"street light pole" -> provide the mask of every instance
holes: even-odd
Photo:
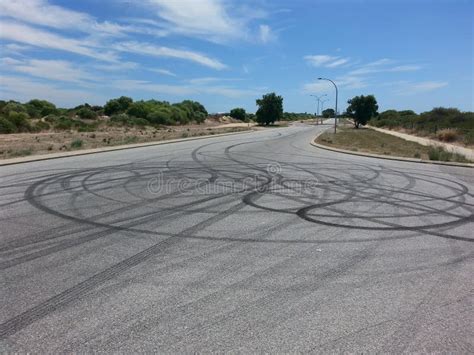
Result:
[[[338,95],[338,89],[335,83],[331,80],[326,78],[321,78],[321,77],[317,79],[320,80],[324,80],[329,81],[334,85],[336,92],[335,106],[334,123],[334,133],[336,133],[337,125],[337,113]]]
[[[309,96],[315,97],[317,101],[318,105],[317,103],[317,115],[319,116],[320,111],[319,109],[320,99],[325,96],[327,96],[327,94],[324,94],[320,96],[310,94],[312,95]]]
[[[329,101],[329,99],[325,99],[327,100],[321,100],[321,115],[323,113],[324,109],[324,102]]]

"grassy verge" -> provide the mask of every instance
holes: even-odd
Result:
[[[414,142],[407,141],[397,137],[365,128],[361,128],[357,129],[345,127],[341,127],[336,135],[331,132],[325,132],[316,139],[316,143],[336,148],[353,151],[398,157],[413,158],[428,160],[448,161],[459,162],[470,162],[464,156],[446,151],[441,147],[434,147],[424,146]]]

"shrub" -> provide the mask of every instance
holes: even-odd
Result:
[[[123,113],[119,114],[118,114],[111,116],[110,120],[113,122],[124,124],[128,124],[127,123],[129,119],[129,117],[127,114]]]
[[[14,124],[8,120],[2,117],[0,117],[0,134],[7,134],[14,133],[16,130],[16,128]]]
[[[97,113],[88,108],[84,107],[77,111],[77,115],[81,118],[84,119],[95,119],[98,117]]]
[[[7,118],[16,128],[16,132],[28,132],[31,130],[31,126],[28,120],[29,116],[24,112],[20,112],[10,111]]]
[[[43,100],[33,99],[24,105],[29,115],[36,118],[46,116],[51,114],[55,114],[59,111],[58,110],[55,105],[50,102]]]
[[[452,142],[458,139],[459,133],[454,129],[443,129],[439,131],[438,130],[437,137],[438,139],[445,142]]]
[[[76,139],[71,142],[71,148],[73,149],[77,149],[82,147],[83,143],[84,142],[80,139]]]
[[[146,119],[142,118],[134,117],[130,117],[128,123],[132,125],[139,126],[143,127],[149,124],[149,123]]]
[[[12,101],[10,101],[2,108],[2,112],[6,114],[10,114],[8,113],[12,111],[15,112],[22,112],[26,113],[26,108],[20,103]]]
[[[36,131],[40,131],[49,130],[50,128],[50,127],[49,123],[42,121],[38,121],[34,126],[34,127]]]
[[[174,123],[173,122],[171,118],[171,114],[169,110],[162,109],[151,112],[147,116],[147,120],[152,124],[170,125]]]
[[[75,121],[67,117],[63,116],[61,116],[53,121],[54,123],[54,128],[60,130],[69,130],[73,128],[75,123]]]

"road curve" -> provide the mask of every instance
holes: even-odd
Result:
[[[308,143],[325,126],[296,125],[246,134],[2,167],[0,171],[0,271],[1,275],[0,352],[135,352],[139,351],[180,352],[440,352],[473,353],[474,197],[474,175],[471,169],[373,159],[320,150]]]

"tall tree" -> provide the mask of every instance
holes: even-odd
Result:
[[[259,124],[266,125],[272,124],[276,121],[280,120],[283,116],[283,98],[277,95],[273,92],[265,95],[263,95],[262,99],[257,99],[256,103],[259,107],[256,113],[257,121]]]
[[[376,99],[373,95],[366,95],[368,96],[360,95],[362,96],[357,96],[347,101],[349,105],[347,109],[347,113],[354,121],[355,128],[359,128],[359,125],[365,125],[370,119],[378,114],[378,107]]]
[[[241,108],[235,108],[230,111],[230,116],[235,119],[237,119],[243,121],[246,119],[246,113],[245,109]]]
[[[330,118],[335,116],[335,112],[334,109],[330,108],[326,109],[322,111],[322,116],[325,118]]]

